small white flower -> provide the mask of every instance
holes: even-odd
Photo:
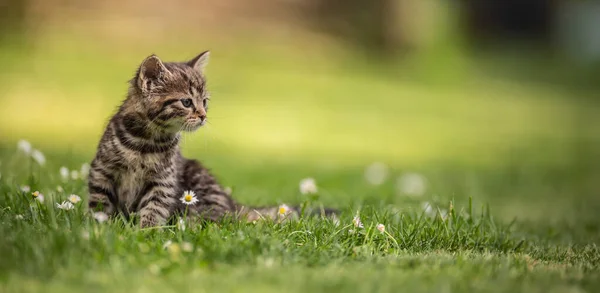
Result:
[[[199,201],[196,197],[196,195],[194,191],[189,190],[184,192],[182,197],[180,198],[181,202],[187,205],[192,205],[198,202]]]
[[[290,212],[290,207],[285,204],[283,204],[279,206],[278,210],[278,214],[280,217],[284,217],[288,215]]]
[[[74,194],[71,194],[68,198],[68,199],[71,203],[76,204],[80,202],[81,200],[82,199],[78,196]]]
[[[101,212],[95,212],[93,215],[94,219],[100,223],[102,223],[108,220],[109,217],[108,216],[106,213],[99,211]]]
[[[384,183],[388,176],[388,168],[385,164],[378,162],[376,162],[366,167],[364,175],[367,182],[373,185],[380,185]]]
[[[81,178],[83,179],[84,178],[89,174],[90,169],[90,165],[87,163],[83,163],[80,169]]]
[[[397,185],[398,191],[406,195],[419,196],[424,194],[426,190],[426,182],[425,178],[421,175],[416,173],[406,173],[398,178]]]
[[[430,203],[429,202],[425,202],[422,204],[422,208],[424,212],[427,216],[435,216],[435,213]]]
[[[77,170],[73,170],[70,172],[70,176],[72,180],[77,180],[79,177],[79,172]]]
[[[440,215],[443,220],[446,220],[448,216],[448,211],[449,210],[444,209],[440,210]]]
[[[31,189],[30,186],[26,185],[24,185],[20,187],[20,190],[25,193],[29,193]]]
[[[191,243],[187,242],[183,242],[182,241],[181,246],[182,251],[187,252],[192,252],[193,250],[193,245]]]
[[[348,234],[352,235],[356,232],[352,229],[349,229],[348,232]]]
[[[312,178],[305,178],[300,181],[299,188],[301,193],[304,194],[313,194],[318,192],[318,189],[315,180]]]
[[[32,194],[34,198],[35,199],[42,203],[44,202],[44,195],[39,192],[40,191],[36,191],[32,193]]]
[[[360,228],[364,228],[364,227],[363,223],[362,223],[358,213],[357,213],[355,217],[353,218],[352,222],[355,227]]]
[[[60,168],[59,172],[61,176],[61,177],[64,181],[68,180],[69,176],[69,169],[66,167],[64,166]]]
[[[338,217],[334,215],[333,214],[332,219],[333,223],[336,227],[340,225],[340,221]]]
[[[177,223],[177,228],[181,231],[185,231],[186,229],[186,224],[184,219],[183,218],[179,218],[178,222]]]
[[[23,220],[24,218],[25,217],[21,214],[17,214],[15,217],[15,219],[19,220]]]
[[[172,245],[174,243],[170,240],[168,240],[168,241],[164,243],[162,248],[165,249],[166,249]]]
[[[376,228],[382,233],[386,232],[385,231],[385,225],[384,225],[380,223],[381,224],[377,224]]]
[[[31,157],[41,166],[45,164],[46,160],[46,159],[43,153],[40,151],[36,149],[34,149],[31,153]]]
[[[32,148],[32,147],[31,143],[26,140],[19,140],[17,144],[17,146],[18,150],[28,155],[31,154]]]
[[[66,210],[70,210],[74,209],[74,205],[70,202],[68,201],[64,201],[60,204],[56,203],[56,207],[59,209]]]

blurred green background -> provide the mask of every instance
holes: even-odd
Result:
[[[418,200],[466,200],[470,195],[478,202],[490,202],[502,219],[517,217],[523,221],[580,223],[585,221],[591,229],[598,229],[600,163],[600,44],[597,1],[467,1],[422,0],[196,1],[112,1],[8,0],[0,4],[0,142],[6,162],[14,151],[17,140],[26,138],[50,157],[49,173],[57,173],[60,165],[76,166],[91,159],[104,126],[126,93],[129,80],[142,60],[153,52],[166,61],[183,61],[209,48],[212,52],[207,72],[212,98],[207,127],[184,137],[184,154],[204,160],[227,185],[233,185],[238,199],[252,204],[292,199],[299,179],[311,175],[334,195],[322,200],[338,207],[356,201],[391,204],[408,201],[397,189],[396,177],[409,171],[422,174],[428,187]],[[384,185],[366,191],[357,187],[366,166],[381,161],[392,170]],[[2,173],[12,172],[5,162]]]

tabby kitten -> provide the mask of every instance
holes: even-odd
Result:
[[[199,162],[182,157],[179,147],[180,134],[183,130],[191,133],[206,123],[209,97],[203,72],[209,57],[210,52],[206,51],[189,61],[180,63],[164,63],[155,55],[147,57],[142,63],[131,81],[127,97],[109,123],[100,141],[89,175],[89,209],[97,211],[102,211],[110,215],[121,213],[128,218],[133,213],[139,214],[141,227],[149,227],[163,224],[172,216],[185,210],[185,206],[179,199],[187,189],[195,192],[199,201],[187,209],[188,215],[198,216],[208,220],[216,221],[228,214],[241,215],[251,221],[262,217],[277,218],[277,207],[267,208],[252,208],[244,207],[236,203],[209,172]],[[296,215],[299,209],[293,208],[290,212]]]

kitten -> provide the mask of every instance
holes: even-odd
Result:
[[[109,123],[99,143],[96,155],[91,165],[89,176],[89,209],[97,211],[102,211],[110,215],[121,213],[128,218],[133,213],[139,214],[141,227],[150,227],[163,224],[176,213],[181,213],[187,208],[180,200],[184,191],[191,190],[195,192],[199,201],[195,204],[187,207],[188,216],[197,216],[210,221],[217,221],[227,214],[244,216],[249,222],[264,217],[278,219],[278,207],[256,208],[245,207],[236,203],[205,167],[196,161],[182,157],[179,147],[180,134],[183,130],[191,133],[206,123],[209,97],[203,72],[209,57],[207,50],[188,62],[174,63],[164,63],[155,55],[147,57],[142,63],[131,81],[127,97]],[[292,208],[290,212],[297,217],[298,208]],[[326,214],[333,214],[333,210],[327,209]]]

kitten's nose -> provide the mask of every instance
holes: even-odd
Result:
[[[206,118],[206,111],[204,109],[200,108],[200,110],[199,108],[197,112],[196,110],[197,117],[202,121],[204,121]]]

